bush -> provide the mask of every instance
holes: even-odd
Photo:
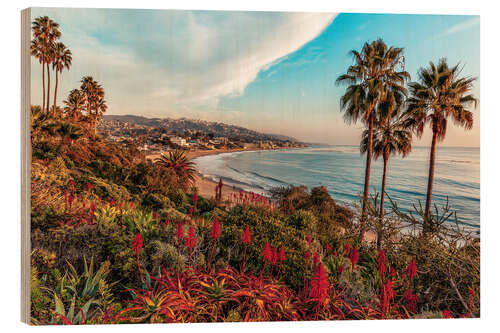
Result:
[[[150,207],[155,211],[172,207],[172,203],[168,197],[162,194],[158,193],[148,193],[144,198],[142,201],[142,205],[145,206]]]

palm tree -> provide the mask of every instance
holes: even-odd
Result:
[[[386,183],[389,158],[394,155],[399,154],[405,157],[411,152],[412,146],[412,132],[406,125],[406,119],[400,114],[401,104],[396,108],[385,105],[390,111],[384,116],[382,116],[373,133],[373,157],[377,159],[382,156],[383,158],[383,171],[381,188],[380,207],[379,211],[380,227],[382,226],[382,222],[385,214],[385,206],[384,208],[386,189]],[[368,150],[368,130],[364,130],[361,145],[361,152],[364,153]],[[383,237],[381,228],[377,232],[377,246],[380,250]]]
[[[82,133],[80,128],[72,123],[62,122],[59,126],[56,132],[60,135],[61,139],[61,143],[65,143],[69,141],[70,145],[72,145],[73,141],[76,140],[82,136]]]
[[[42,64],[42,99],[43,97],[42,103],[42,107],[41,111],[43,112],[45,107],[45,74],[44,57],[44,53],[41,41],[40,39],[32,39],[30,47],[30,51],[31,55],[38,59],[40,64]]]
[[[470,93],[476,78],[466,77],[459,78],[461,69],[458,64],[450,68],[445,58],[441,58],[437,65],[430,61],[428,68],[420,68],[418,74],[419,82],[410,82],[409,87],[411,96],[408,100],[407,116],[409,120],[408,125],[413,128],[418,137],[422,136],[426,124],[429,123],[433,133],[430,154],[428,181],[424,221],[424,232],[430,231],[432,227],[430,223],[430,212],[432,196],[437,143],[444,140],[446,134],[448,119],[452,120],[456,126],[464,127],[467,131],[473,127],[473,114],[468,108],[473,105],[476,109],[478,100]]]
[[[104,99],[104,90],[101,85],[90,76],[87,76],[81,79],[81,85],[80,89],[84,97],[85,101],[85,106],[88,116],[90,120],[90,125],[93,129],[93,135],[95,139],[97,132],[97,125],[98,121],[102,118],[103,114],[107,109],[107,105]]]
[[[53,53],[53,47],[56,40],[60,38],[61,34],[59,30],[59,24],[54,21],[47,16],[37,17],[32,23],[33,39],[39,44],[40,54],[39,56],[41,61],[42,66],[43,96],[43,101],[42,110],[49,110],[50,100],[50,76],[49,65],[52,61]],[[47,70],[47,89],[45,93],[45,66]],[[36,56],[33,52],[32,48],[32,54]],[[44,103],[46,99],[47,104]]]
[[[61,42],[55,43],[54,52],[54,59],[52,64],[55,71],[56,77],[54,93],[54,104],[53,108],[55,113],[57,109],[56,105],[57,101],[58,77],[58,73],[63,71],[64,68],[67,68],[69,70],[72,60],[72,54],[70,50],[66,48],[66,46]]]
[[[406,94],[405,82],[410,76],[404,69],[404,57],[402,48],[387,47],[383,40],[379,39],[370,43],[365,43],[360,53],[354,49],[350,53],[354,59],[354,64],[349,67],[346,73],[337,78],[336,83],[347,85],[346,92],[340,99],[341,108],[344,112],[344,120],[348,123],[355,123],[360,119],[367,128],[367,154],[365,170],[365,175],[360,232],[359,239],[363,238],[366,221],[367,205],[369,190],[371,162],[373,147],[373,131],[380,102],[388,97],[389,92],[398,101],[402,100]]]
[[[180,150],[175,150],[168,153],[168,156],[162,153],[161,157],[155,162],[160,166],[166,168],[172,169],[179,179],[185,181],[185,188],[188,188],[190,184],[194,184],[194,176],[196,171],[194,165],[192,161],[188,159],[184,152]]]
[[[64,109],[67,116],[74,121],[79,121],[80,117],[85,106],[85,97],[79,89],[73,89],[68,96],[67,100],[62,101],[66,105]]]

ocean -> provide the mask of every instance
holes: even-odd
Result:
[[[194,160],[198,170],[204,177],[217,181],[221,178],[226,185],[233,186],[265,195],[270,188],[289,184],[304,185],[310,188],[321,185],[326,187],[334,199],[341,203],[349,205],[359,201],[359,195],[363,191],[365,155],[360,155],[358,146],[333,146],[323,147],[319,146],[301,149],[237,152],[199,157]],[[433,194],[433,202],[439,207],[445,204],[448,196],[450,208],[457,213],[457,221],[469,229],[480,230],[480,148],[438,147]],[[417,147],[405,158],[394,156],[389,161],[387,181],[387,193],[396,202],[401,210],[407,211],[420,201],[424,207],[428,173],[429,147]],[[383,163],[382,158],[372,162],[370,191],[380,191]],[[387,208],[391,208],[388,199]]]

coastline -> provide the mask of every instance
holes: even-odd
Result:
[[[238,148],[240,149],[225,149],[203,150],[188,151],[186,155],[190,160],[200,157],[204,156],[217,155],[227,153],[242,152],[265,151],[272,151],[286,149],[290,148],[276,148],[278,149],[260,148],[244,149]],[[197,169],[195,176],[195,185],[198,189],[198,193],[203,197],[210,199],[215,197],[215,189],[218,183],[208,178],[203,177],[201,173]],[[235,186],[224,185],[222,189],[222,194],[223,200],[229,197],[234,194],[239,194],[240,189],[246,191]],[[162,155],[158,153],[156,154],[147,155],[145,158],[153,161],[158,158]]]

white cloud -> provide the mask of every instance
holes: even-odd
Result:
[[[157,115],[163,111],[174,112],[189,110],[195,112],[216,108],[220,96],[242,94],[247,86],[257,77],[258,73],[313,39],[331,23],[336,15],[324,13],[212,12],[160,11],[94,10],[52,9],[47,13],[61,23],[64,41],[73,51],[73,65],[70,72],[63,72],[60,96],[66,96],[68,91],[78,85],[78,80],[85,75],[92,75],[105,87],[111,113],[133,112],[138,113],[151,112]],[[38,63],[33,61],[34,86],[41,86],[41,72]],[[34,87],[34,99],[40,98],[41,93]],[[41,10],[34,15],[46,15]]]
[[[457,24],[444,31],[436,36],[436,38],[439,38],[454,34],[471,28],[475,26],[480,24],[480,16],[476,16],[463,22]]]

